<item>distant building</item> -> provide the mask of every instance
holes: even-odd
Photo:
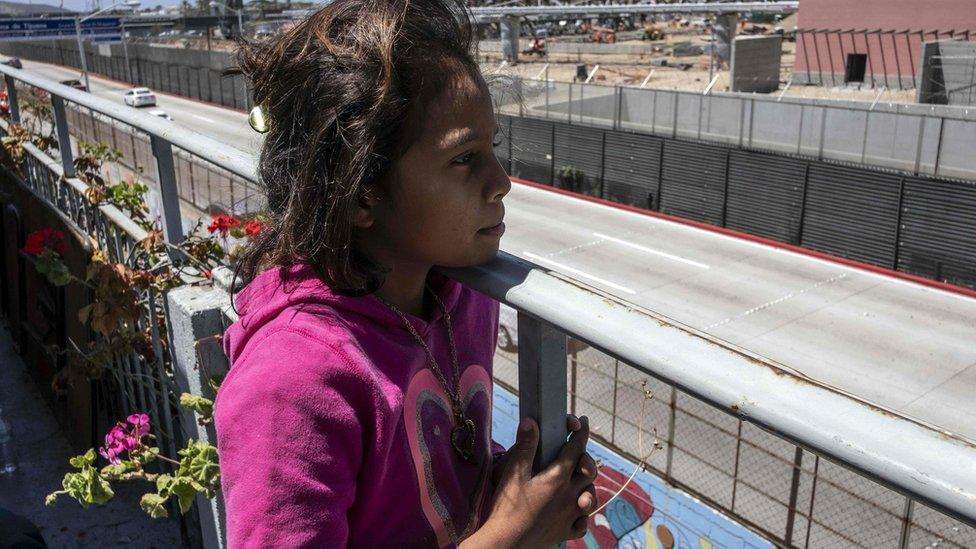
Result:
[[[793,78],[794,84],[837,85],[862,83],[866,86],[908,89],[917,88],[923,42],[946,40],[976,41],[976,0],[801,0],[798,16],[796,59]]]

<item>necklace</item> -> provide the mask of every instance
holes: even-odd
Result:
[[[454,424],[451,434],[451,443],[455,450],[464,461],[470,461],[474,455],[475,427],[474,422],[464,414],[463,404],[460,397],[460,388],[458,359],[450,315],[440,299],[430,287],[425,285],[425,289],[433,298],[444,318],[453,365],[454,383],[450,385],[446,380],[429,347],[401,310],[391,303],[376,295],[377,299],[383,303],[399,316],[401,320],[416,341],[425,350],[428,367],[434,374],[448,395],[451,402]]]

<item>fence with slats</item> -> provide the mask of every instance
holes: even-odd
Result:
[[[918,176],[892,170],[826,161],[796,154],[754,150],[696,140],[656,136],[630,130],[571,125],[567,122],[498,114],[503,139],[497,150],[505,168],[515,177],[564,188],[559,173],[570,167],[583,171],[584,184],[569,189],[584,194],[728,228],[870,264],[968,287],[976,287],[976,231],[972,230],[976,212],[976,182]]]

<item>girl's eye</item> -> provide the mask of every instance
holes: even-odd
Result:
[[[474,154],[473,152],[469,152],[457,158],[453,162],[454,164],[463,165],[469,163],[472,158],[473,158]]]

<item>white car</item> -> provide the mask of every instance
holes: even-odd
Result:
[[[124,101],[126,105],[135,107],[152,106],[156,106],[156,96],[149,88],[134,88],[125,92],[124,97]]]
[[[146,112],[151,115],[156,116],[168,120],[173,121],[173,118],[169,115],[164,110],[160,109],[153,109]]]

